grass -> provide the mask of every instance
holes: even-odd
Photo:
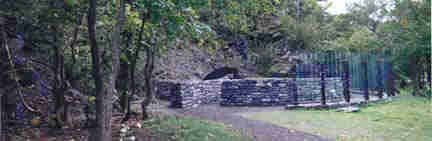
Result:
[[[242,116],[249,118],[266,121],[272,123],[288,128],[328,137],[340,141],[432,141],[432,107],[426,98],[409,96],[405,91],[401,96],[395,97],[391,102],[383,102],[376,104],[372,104],[361,106],[361,112],[355,113],[345,113],[335,112],[335,110],[306,110],[286,111],[264,112],[242,114]]]
[[[150,120],[143,122],[144,128],[150,129],[153,135],[159,136],[161,140],[189,141],[252,141],[251,137],[243,136],[238,132],[229,127],[224,125],[225,124],[209,121],[205,121],[194,118],[188,117],[164,116],[160,117],[156,117]]]

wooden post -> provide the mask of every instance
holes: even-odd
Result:
[[[367,65],[367,61],[362,61],[361,64],[364,71],[364,75],[363,78],[364,76],[363,83],[364,97],[365,101],[369,101],[369,95],[368,80],[368,72]]]
[[[344,88],[343,92],[345,100],[348,103],[350,103],[351,98],[350,89],[349,91],[350,87],[349,72],[349,63],[347,59],[343,61],[344,72],[343,77],[343,88]]]
[[[1,26],[0,32],[1,36],[0,40],[1,42],[0,46],[3,48],[6,48],[7,44],[6,39],[7,41],[7,38],[5,26],[2,26],[6,23],[6,19],[0,17],[0,28]],[[0,91],[1,92],[0,95],[0,141],[4,141],[4,140],[2,132],[4,127],[3,120],[3,110],[1,109],[5,108],[2,106],[7,104],[2,102],[4,101],[2,100],[8,100],[3,98],[6,98],[2,96],[4,96],[4,95],[3,91]]]
[[[429,87],[431,85],[432,85],[431,81],[432,83],[431,74],[431,70],[428,70],[427,73],[427,79]]]
[[[321,82],[320,80],[321,88],[321,103],[322,105],[326,105],[326,99],[325,86],[326,88],[325,83],[325,79],[326,75],[325,70],[325,64],[323,63],[321,64],[320,65],[320,72]]]
[[[388,77],[389,75],[388,80],[388,95],[391,96],[395,96],[394,87],[395,83],[394,82],[394,76],[392,66],[393,65],[389,63],[388,65],[389,67],[389,72],[387,73],[389,73]]]
[[[297,69],[296,71],[297,67],[297,66],[296,63],[293,67],[294,72],[295,70],[293,79],[294,83],[294,87],[293,98],[293,105],[298,105],[298,92],[296,80],[297,74]]]
[[[383,97],[383,82],[381,81],[383,81],[382,77],[383,79],[382,68],[382,62],[381,60],[377,60],[377,83],[378,87],[377,85],[378,95],[381,100]]]

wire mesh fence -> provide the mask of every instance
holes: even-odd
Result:
[[[344,80],[345,93],[363,95],[365,100],[369,100],[369,95],[373,94],[381,97],[385,91],[389,96],[393,95],[394,85],[394,79],[391,61],[390,58],[390,54],[385,52],[353,52],[331,51],[327,51],[325,52],[296,52],[291,55],[291,63],[295,64],[289,69],[288,74],[278,74],[278,76],[294,78],[322,78],[321,83],[323,83],[322,87],[325,87],[325,79],[334,78],[340,78]],[[322,97],[332,98],[325,95],[321,96]],[[345,96],[345,99],[349,98],[351,96]]]

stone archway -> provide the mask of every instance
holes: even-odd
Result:
[[[210,80],[222,78],[226,76],[226,75],[233,74],[234,79],[238,79],[240,78],[239,74],[239,70],[237,68],[227,67],[220,67],[222,68],[218,68],[214,70],[208,74],[202,79],[205,80]]]

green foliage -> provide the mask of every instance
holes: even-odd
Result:
[[[432,99],[432,88],[427,88],[422,90],[424,91],[420,93],[422,94],[421,95],[425,96],[427,99],[431,101]]]
[[[388,47],[394,48],[395,62],[396,67],[398,72],[406,76],[408,76],[413,80],[421,73],[430,71],[431,41],[431,35],[430,28],[431,24],[430,15],[430,7],[431,5],[430,0],[418,1],[405,0],[401,1],[395,1],[395,5],[396,7],[391,14],[399,18],[395,21],[391,22],[381,28],[384,39],[389,39],[384,41],[389,41],[393,43]]]
[[[261,52],[258,57],[256,61],[257,69],[258,67],[257,73],[264,75],[268,73],[271,69],[271,68],[274,64],[273,63],[274,54],[271,49],[272,48],[260,48]]]
[[[327,7],[319,5],[316,0],[308,0],[304,1],[299,1],[299,8],[297,9],[296,1],[284,1],[281,7],[282,10],[280,19],[281,21],[281,26],[280,30],[282,33],[284,40],[290,41],[289,47],[293,49],[318,49],[323,48],[328,40],[334,40],[329,38],[331,34],[329,28],[329,22],[330,18],[325,11]],[[328,28],[322,28],[326,26]]]

